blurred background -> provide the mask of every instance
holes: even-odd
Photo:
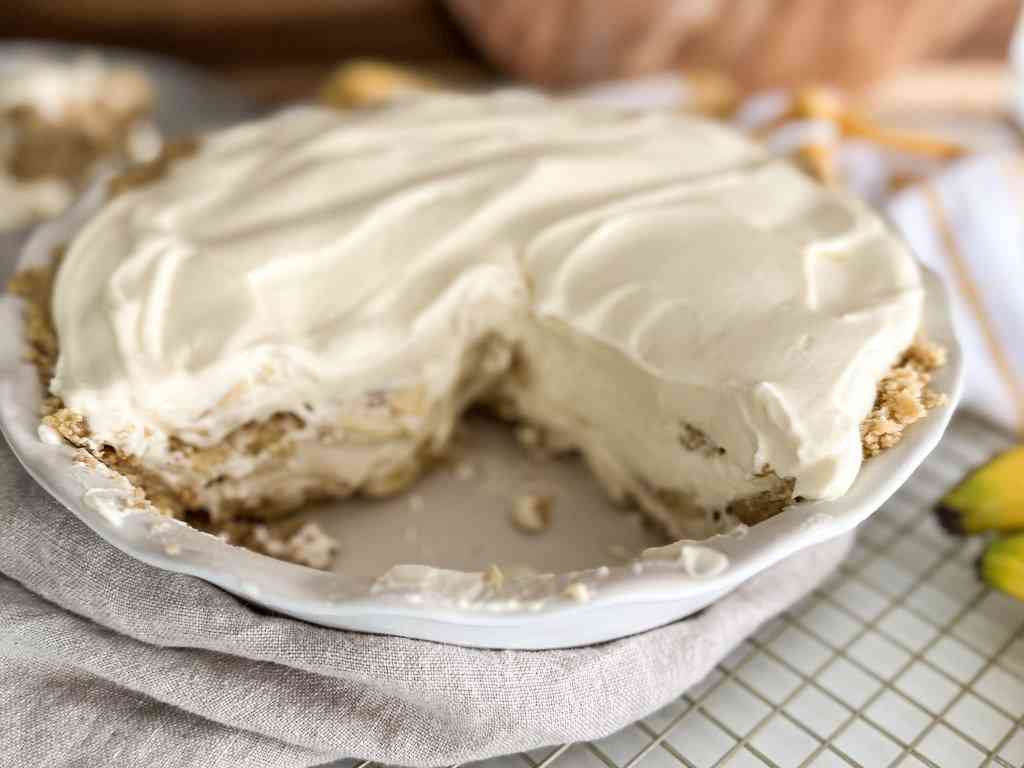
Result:
[[[1015,0],[857,0],[634,0],[618,3],[601,0],[245,0],[6,0],[0,9],[0,35],[6,38],[35,37],[139,47],[171,54],[218,71],[253,96],[270,102],[308,96],[337,62],[355,57],[385,58],[455,79],[486,80],[501,72],[554,88],[681,67],[726,71],[745,88],[824,82],[859,90],[897,72],[937,62],[959,62],[959,72],[984,72],[990,62],[1004,61],[1020,4]],[[963,88],[963,99],[980,98]]]

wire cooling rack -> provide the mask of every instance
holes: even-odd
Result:
[[[936,499],[968,470],[1010,444],[1010,438],[969,417],[958,416],[932,456],[879,512],[862,526],[850,558],[826,584],[745,641],[700,684],[659,711],[613,735],[592,743],[569,744],[480,762],[479,768],[708,768],[712,767],[913,768],[1023,767],[1024,763],[1024,604],[984,587],[973,568],[984,541],[954,539],[941,530],[930,511]],[[370,764],[347,761],[334,766],[370,768]]]

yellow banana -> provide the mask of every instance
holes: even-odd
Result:
[[[1005,531],[1024,530],[1024,444],[1001,454],[970,474],[947,494],[940,502],[937,509],[939,519],[947,530],[960,534],[984,531]]]
[[[990,585],[1024,601],[1024,533],[994,540],[984,552],[980,561],[980,570],[983,580]]]
[[[355,60],[343,64],[332,73],[321,87],[318,99],[321,104],[340,109],[356,108],[383,104],[406,92],[437,90],[440,84],[432,78],[413,69],[378,61],[366,60]]]

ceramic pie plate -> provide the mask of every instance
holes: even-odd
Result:
[[[102,538],[128,554],[155,567],[202,578],[249,602],[320,625],[479,647],[539,649],[585,645],[634,634],[692,614],[789,555],[852,530],[886,501],[934,448],[946,428],[960,394],[963,358],[954,334],[947,295],[935,275],[925,272],[927,336],[948,348],[949,362],[934,378],[933,386],[951,401],[908,429],[900,445],[865,463],[850,491],[839,500],[796,504],[771,519],[750,528],[698,542],[667,543],[636,514],[613,506],[577,460],[537,460],[513,441],[510,429],[477,416],[470,419],[453,459],[406,492],[388,500],[347,500],[302,511],[340,542],[333,571],[319,571],[261,556],[148,511],[119,509],[106,502],[124,492],[122,479],[74,464],[70,447],[40,438],[37,413],[41,394],[34,368],[23,361],[22,306],[13,296],[0,296],[0,427],[21,464],[41,485]],[[98,203],[98,187],[65,215],[38,228],[18,252],[0,253],[0,278],[19,268],[47,263],[53,247],[66,241]],[[512,525],[511,514],[517,499],[534,493],[550,497],[554,505],[550,529],[532,536]],[[492,564],[504,575],[496,581]]]

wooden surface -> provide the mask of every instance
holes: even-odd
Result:
[[[355,57],[370,57],[402,62],[457,80],[491,78],[495,75],[451,18],[441,0],[72,0],[4,0],[0,5],[0,38],[34,37],[127,46],[153,50],[188,60],[227,76],[249,94],[273,101],[306,97],[338,62]],[[1017,11],[1015,3],[1007,3],[988,16],[954,53],[960,57],[1003,59]],[[959,95],[965,102],[978,103],[977,80],[965,85]],[[910,99],[918,96],[903,88]]]
[[[287,5],[271,0],[3,0],[0,4],[0,38],[42,38],[142,48],[179,57],[227,76],[250,94],[270,101],[306,97],[337,62],[354,57],[373,57],[405,62],[462,77],[486,70],[440,2],[429,0],[288,0]]]

